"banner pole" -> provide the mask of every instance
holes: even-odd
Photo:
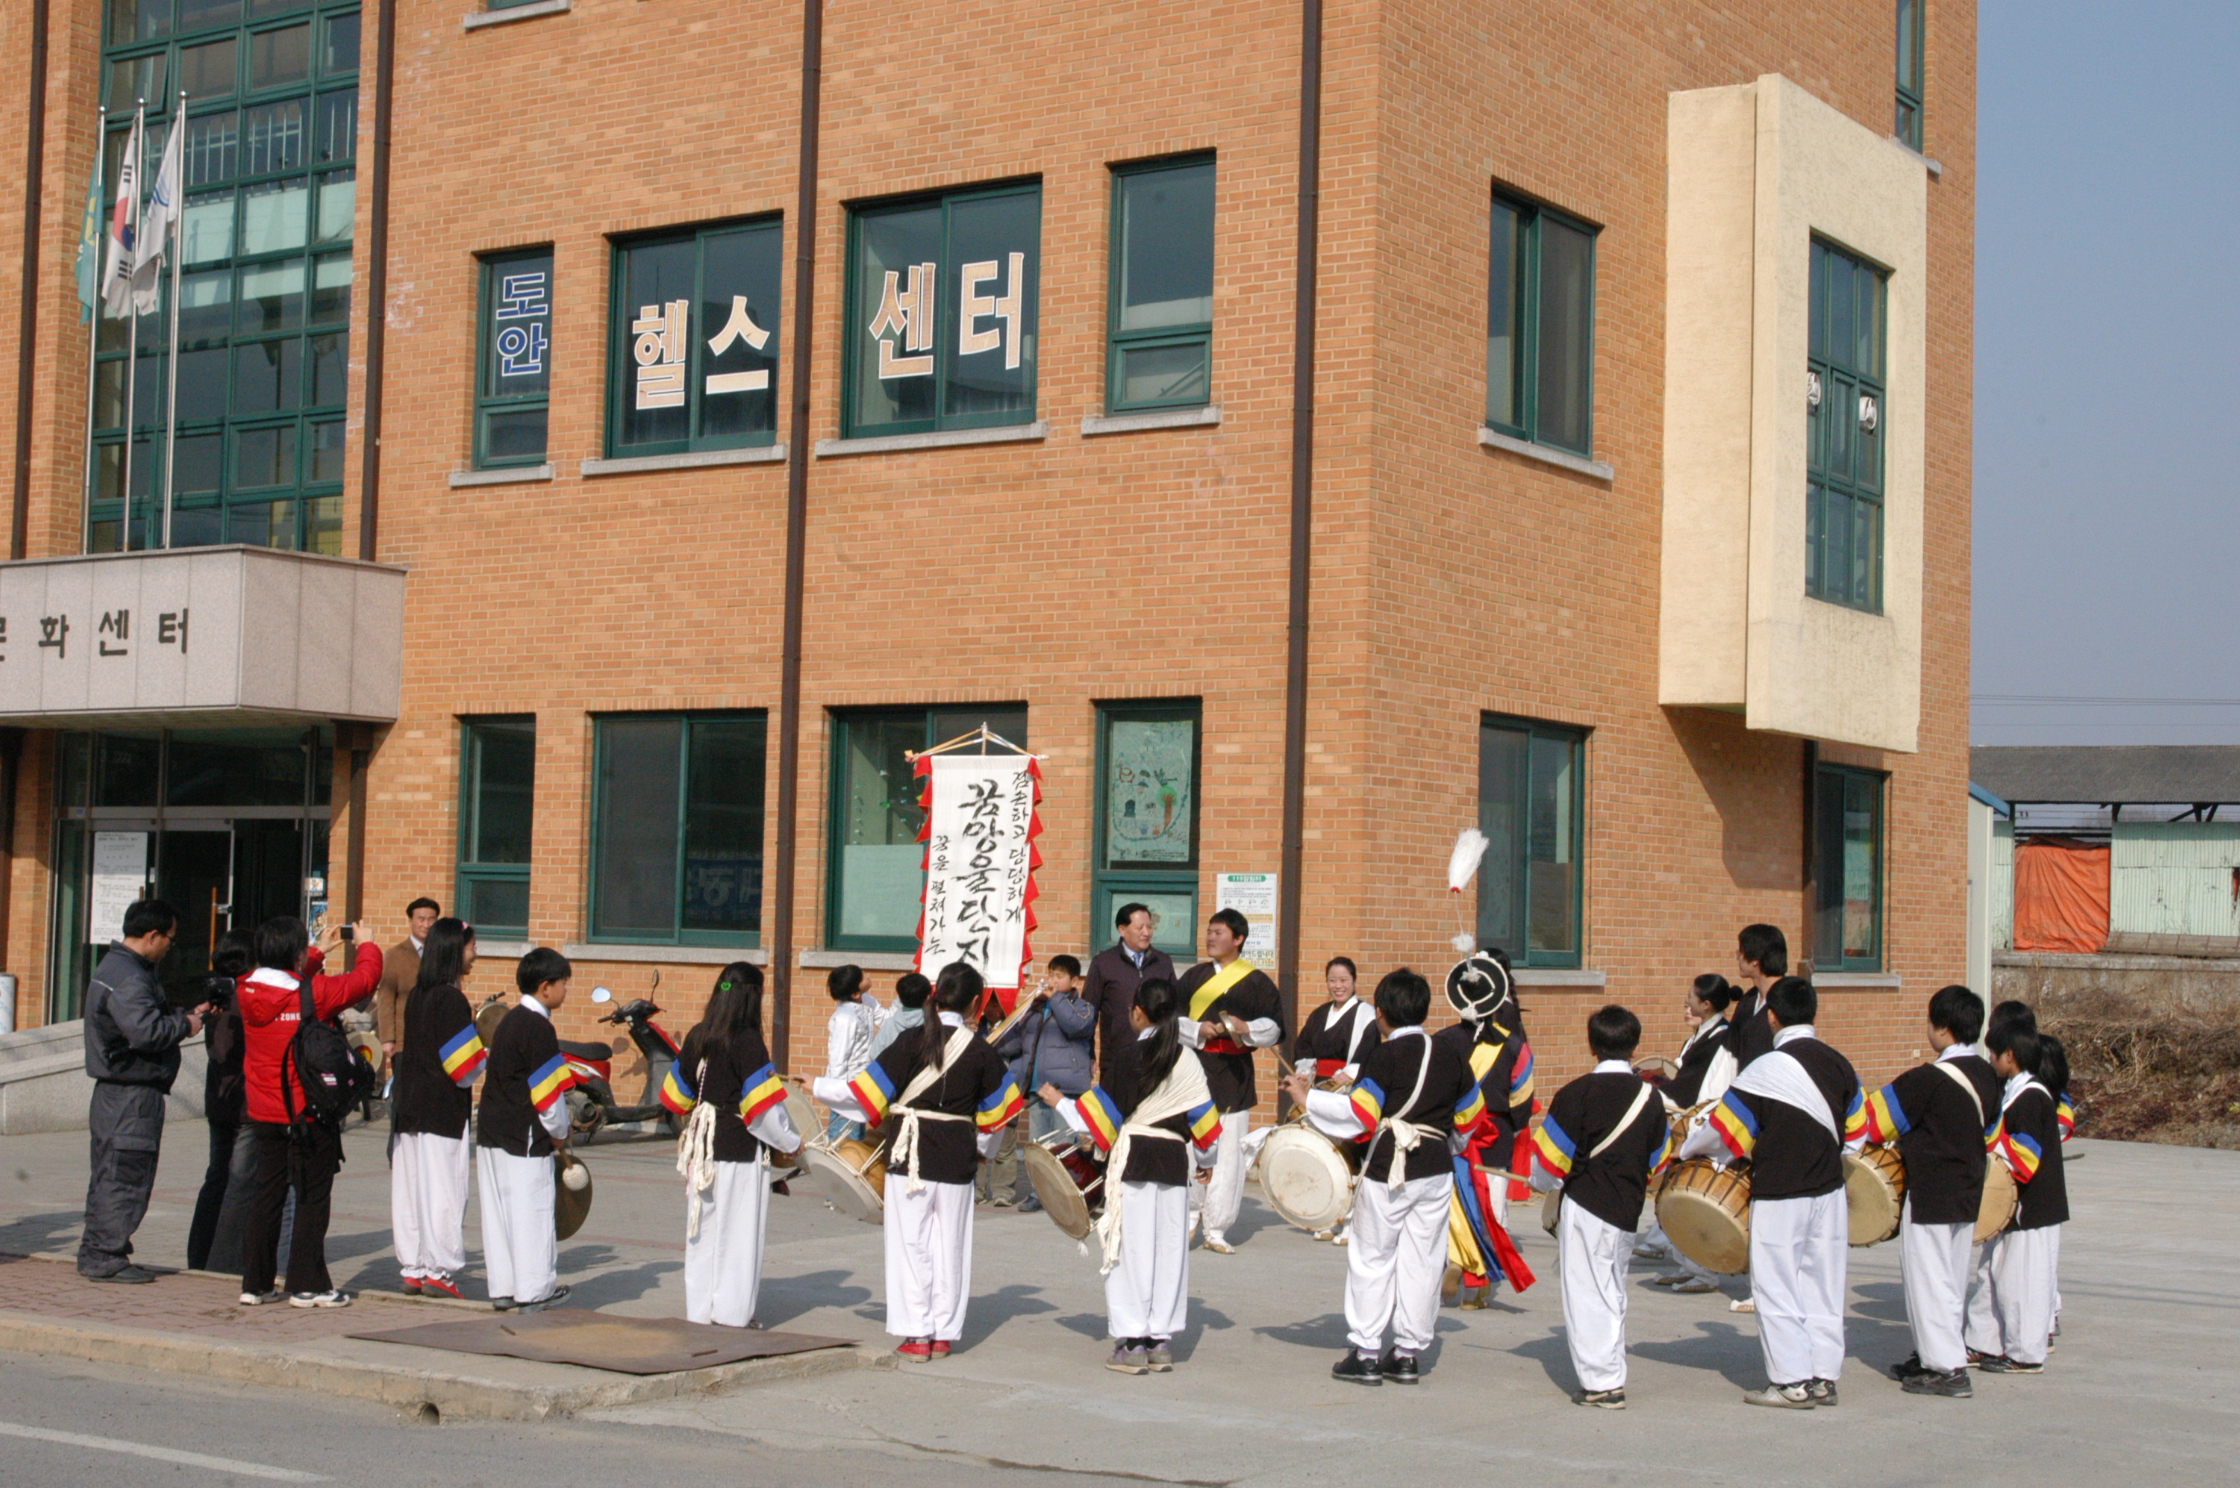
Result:
[[[137,344],[138,309],[136,292],[132,291],[132,275],[127,276],[128,291],[133,293],[129,323],[124,374],[125,414],[120,493],[121,507],[117,552],[129,552],[132,505],[133,448],[136,434]],[[141,226],[141,202],[140,178],[145,168],[145,98],[139,100],[130,150],[134,158],[132,179],[126,188],[132,192],[133,253],[136,257]]]
[[[91,552],[92,506],[97,488],[97,447],[95,443],[96,399],[100,327],[105,305],[101,294],[102,266],[109,242],[104,231],[99,237],[95,260],[94,294],[89,313],[88,364],[85,401],[86,421],[84,443],[86,464],[84,480],[84,504],[80,551]],[[106,140],[106,107],[104,103],[97,110],[97,136],[94,168],[97,176],[104,175]]]
[[[184,173],[182,156],[181,180],[179,184],[181,200],[173,205],[167,365],[166,439],[162,502],[161,547],[168,550],[172,544],[173,488],[174,481],[179,309],[183,252],[183,217]],[[179,104],[172,126],[175,130],[185,130],[188,95],[183,88],[178,95]]]

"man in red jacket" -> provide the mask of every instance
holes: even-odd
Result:
[[[253,1154],[245,1228],[242,1306],[277,1302],[284,1294],[274,1288],[278,1231],[286,1192],[293,1186],[297,1203],[287,1271],[287,1299],[298,1308],[347,1306],[351,1298],[334,1288],[323,1256],[333,1180],[342,1160],[340,1132],[308,1115],[290,1052],[302,1018],[302,979],[309,978],[314,1016],[323,1021],[372,996],[379,982],[383,958],[377,945],[360,940],[353,969],[340,977],[319,974],[324,952],[344,934],[331,927],[318,950],[310,947],[308,930],[299,918],[279,917],[262,924],[255,934],[258,968],[241,982],[238,1000],[243,1025],[245,1103]]]

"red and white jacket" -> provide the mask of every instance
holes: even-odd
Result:
[[[239,979],[236,995],[244,1026],[244,1077],[248,1120],[285,1124],[289,1119],[281,1088],[281,1068],[302,1018],[299,979],[277,968],[260,968]],[[382,972],[382,952],[369,941],[358,946],[355,968],[339,977],[319,974],[323,959],[319,949],[312,948],[306,972],[311,978],[315,1014],[321,1021],[373,996]],[[303,1107],[301,1091],[292,1091],[299,1116]]]

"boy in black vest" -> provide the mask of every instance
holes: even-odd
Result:
[[[1568,1347],[1580,1385],[1579,1405],[1624,1409],[1626,1280],[1649,1178],[1663,1166],[1670,1153],[1669,1125],[1657,1091],[1634,1072],[1630,1063],[1641,1039],[1641,1022],[1627,1008],[1611,1004],[1589,1017],[1587,1043],[1597,1062],[1592,1071],[1568,1083],[1556,1095],[1535,1138],[1534,1187],[1563,1187],[1558,1228],[1561,1285]]]
[[[1864,1142],[1864,1102],[1850,1062],[1814,1035],[1816,990],[1803,978],[1783,977],[1768,990],[1765,1001],[1775,1039],[1772,1049],[1748,1063],[1707,1120],[1690,1131],[1681,1154],[1751,1158],[1750,1277],[1770,1385],[1744,1396],[1746,1403],[1795,1409],[1834,1405],[1845,1346],[1844,1313],[1847,1278],[1848,1212],[1843,1152]]]
[[[1982,1021],[1982,1005],[1969,988],[1951,984],[1933,995],[1928,1010],[1929,1036],[1937,1061],[1909,1070],[1865,1100],[1865,1129],[1868,1142],[1896,1145],[1905,1163],[1906,1189],[1900,1235],[1900,1260],[1908,1318],[1917,1352],[1893,1371],[1907,1392],[1963,1399],[1972,1395],[1963,1336],[1967,1286],[1975,1251],[1973,1236],[1985,1179],[1985,1126],[1998,1109],[2003,1082],[1973,1047]]]
[[[2043,1369],[2058,1308],[2057,1267],[2061,1229],[2068,1217],[2057,1096],[2038,1077],[2042,1056],[2041,1036],[2033,1025],[2011,1022],[1995,1027],[1986,1040],[1997,1072],[2004,1078],[2003,1109],[1991,1142],[1991,1155],[2006,1164],[2019,1188],[2018,1209],[2006,1229],[1985,1244],[1969,1300],[1966,1336],[1970,1360],[1987,1373],[2037,1374]]]
[[[515,972],[521,1000],[500,1023],[491,1043],[477,1125],[478,1175],[485,1271],[496,1310],[540,1311],[564,1300],[570,1290],[557,1283],[554,1143],[568,1132],[567,1090],[574,1084],[550,1018],[566,1000],[572,967],[556,950],[539,947],[524,956]]]

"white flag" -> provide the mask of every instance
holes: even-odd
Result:
[[[108,233],[106,266],[102,283],[102,298],[111,318],[123,318],[130,310],[133,269],[134,208],[137,198],[141,130],[138,120],[128,139],[119,169],[115,202]]]
[[[183,121],[175,121],[135,235],[133,274],[133,295],[136,307],[143,314],[152,314],[158,306],[160,273],[165,259],[167,239],[182,216],[181,197],[183,181]]]

